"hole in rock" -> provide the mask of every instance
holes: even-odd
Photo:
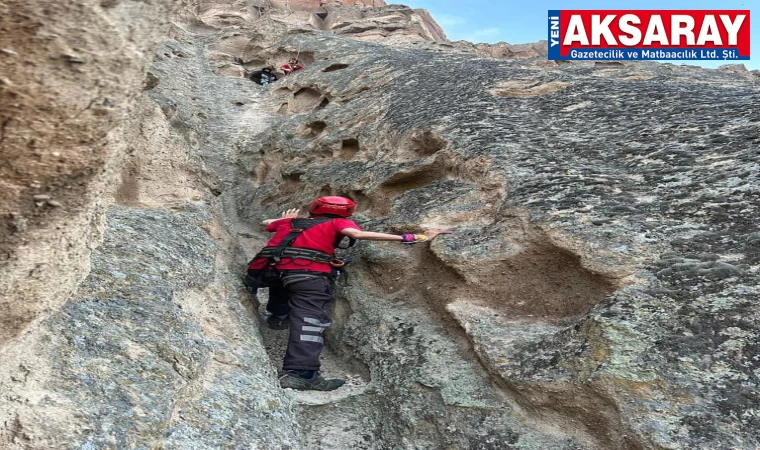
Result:
[[[333,64],[323,69],[323,72],[329,72],[336,71],[348,68],[349,66],[348,64],[340,63],[336,63],[338,64]]]
[[[305,87],[295,92],[289,106],[289,113],[296,114],[311,111],[323,101],[322,94],[319,90],[309,87]]]
[[[289,103],[282,103],[278,109],[277,113],[283,115],[284,115],[288,114],[289,108]]]
[[[590,308],[598,303],[615,290],[615,286],[610,280],[583,267],[579,256],[557,247],[538,243],[510,259],[494,265],[487,274],[489,280],[478,299],[481,304],[515,314],[554,319],[574,317],[587,313]]]
[[[424,131],[413,134],[410,140],[410,146],[412,151],[419,156],[429,156],[434,154],[443,149],[447,144],[448,142],[429,129]]]
[[[334,157],[334,153],[332,149],[322,147],[317,153],[316,151],[316,156],[319,158],[327,159],[331,159]]]
[[[450,172],[450,168],[445,159],[441,158],[430,164],[420,165],[415,166],[405,171],[398,172],[388,178],[368,194],[373,203],[373,209],[367,214],[373,217],[382,216],[390,214],[393,206],[394,198],[403,193],[409,191],[425,186],[437,181],[449,178]]]
[[[321,98],[322,95],[321,92],[313,88],[307,88],[302,88],[295,93],[294,96],[295,98],[303,101],[310,100],[315,100]]]
[[[594,63],[595,67],[621,67],[625,65],[621,62],[617,61],[598,61]]]
[[[158,86],[160,80],[161,79],[151,72],[147,72],[143,90],[151,90]]]
[[[422,301],[439,319],[448,332],[463,346],[462,351],[482,355],[490,347],[492,359],[487,358],[480,360],[498,373],[499,356],[511,357],[508,353],[499,353],[500,342],[509,343],[524,337],[511,334],[508,328],[500,328],[503,322],[521,322],[552,323],[563,327],[572,324],[619,287],[618,281],[583,267],[581,256],[553,244],[543,231],[526,222],[512,223],[511,238],[522,250],[503,258],[491,257],[485,251],[479,263],[460,265],[443,261],[428,247],[407,261],[409,274],[425,273],[425,283],[414,285],[414,275],[404,275],[393,283],[384,276],[394,263],[390,260],[383,265],[373,264],[368,270],[380,291],[399,285],[411,287],[404,292],[405,299]],[[642,448],[637,446],[620,445],[616,442],[621,434],[619,413],[614,405],[597,392],[581,393],[576,387],[565,390],[551,390],[534,396],[529,388],[520,392],[515,401],[526,407],[572,419],[580,428],[604,441],[609,438],[614,443],[599,448]],[[486,334],[466,330],[465,324],[473,322],[483,323]],[[542,391],[538,386],[536,394]],[[604,436],[609,431],[611,436]]]
[[[387,195],[395,196],[403,192],[418,188],[439,180],[446,179],[448,175],[447,167],[443,163],[436,161],[435,163],[421,166],[416,166],[404,172],[398,172],[387,179],[380,185],[380,189]]]
[[[289,195],[300,191],[304,183],[301,178],[304,173],[302,172],[293,172],[295,173],[285,174],[282,175],[282,181],[278,187],[279,192],[283,195]]]
[[[221,14],[216,14],[211,17],[211,22],[218,26],[224,27],[228,27],[238,25],[243,25],[247,19],[239,15],[235,14],[227,14],[223,13]]]
[[[486,252],[478,264],[467,264],[457,267],[457,263],[449,263],[442,260],[431,250],[410,254],[412,259],[407,262],[408,272],[399,280],[382,276],[392,270],[389,261],[387,267],[373,262],[370,272],[379,275],[373,278],[380,289],[389,292],[400,285],[409,287],[408,298],[422,298],[445,317],[451,314],[446,308],[446,304],[453,300],[461,304],[484,307],[510,320],[522,319],[555,322],[564,324],[585,314],[619,287],[616,280],[591,271],[583,267],[580,256],[550,243],[549,238],[539,232],[535,233],[528,231],[528,235],[516,239],[528,239],[520,245],[523,250],[504,258],[490,258]],[[425,273],[425,284],[414,283],[414,274]]]
[[[318,13],[316,14],[322,21],[326,20],[329,15],[329,12],[324,12],[326,13]]]
[[[323,109],[330,104],[330,101],[326,96],[317,107],[316,110],[320,110]]]
[[[301,136],[305,139],[312,139],[317,137],[323,133],[327,127],[326,123],[322,121],[314,121],[316,122],[311,122],[305,125]]]
[[[360,145],[358,140],[353,138],[348,139],[344,139],[341,144],[341,147],[339,153],[339,157],[344,160],[349,160],[353,159],[360,150]]]

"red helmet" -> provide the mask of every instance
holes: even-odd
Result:
[[[343,217],[350,217],[355,211],[356,207],[356,203],[352,200],[348,198],[337,196],[324,196],[313,201],[309,208],[310,213],[317,215],[322,215],[331,214]]]

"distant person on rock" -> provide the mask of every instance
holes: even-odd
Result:
[[[304,69],[304,67],[300,64],[298,59],[296,58],[291,58],[288,63],[282,65],[281,68],[285,74],[286,75],[288,75],[296,71]]]
[[[286,211],[280,219],[269,219],[262,222],[267,231],[275,234],[249,264],[246,285],[254,295],[259,287],[269,287],[269,300],[266,308],[270,315],[267,320],[269,327],[275,329],[290,328],[288,344],[283,366],[283,374],[280,379],[281,387],[302,390],[332,391],[343,385],[345,381],[340,379],[324,379],[320,374],[320,357],[324,344],[324,332],[332,323],[326,309],[333,296],[334,275],[345,263],[335,257],[335,250],[346,236],[351,240],[350,246],[357,240],[394,241],[409,244],[424,242],[451,231],[438,229],[426,230],[424,235],[410,233],[401,235],[362,231],[360,227],[349,218],[356,210],[356,203],[350,199],[337,196],[327,196],[316,199],[309,207],[309,218],[298,218],[298,210],[293,209]]]
[[[256,71],[250,74],[249,78],[253,81],[262,86],[266,86],[278,80],[277,76],[273,73],[274,67],[270,66],[269,67],[265,67],[258,71]]]

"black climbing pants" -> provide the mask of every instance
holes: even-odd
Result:
[[[266,308],[268,312],[280,316],[288,314],[290,319],[288,345],[283,365],[283,370],[320,370],[320,355],[324,346],[324,331],[332,324],[326,309],[333,297],[333,288],[331,280],[327,275],[315,272],[305,273],[295,273],[288,271],[281,271],[278,278],[273,274],[264,274],[262,286],[269,286],[269,300]]]

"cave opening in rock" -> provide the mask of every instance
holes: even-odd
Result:
[[[320,110],[325,108],[326,107],[330,104],[330,100],[328,97],[324,97],[326,98],[323,98],[319,105],[317,106],[316,110]]]
[[[350,160],[354,158],[358,154],[360,150],[360,144],[358,139],[352,138],[342,140],[339,153],[339,157],[344,160]]]
[[[324,72],[331,72],[340,70],[348,68],[350,66],[347,64],[341,63],[337,63],[329,66],[322,70]]]
[[[434,154],[445,148],[448,142],[431,130],[424,130],[424,131],[416,133],[411,137],[409,147],[414,153],[420,156],[429,156]]]
[[[317,137],[321,135],[325,131],[327,127],[327,123],[323,121],[313,121],[315,122],[310,122],[303,126],[303,129],[301,137],[305,139],[312,139]]]
[[[443,158],[437,158],[432,163],[415,166],[405,171],[400,171],[395,173],[382,182],[379,186],[371,190],[368,194],[373,201],[374,206],[370,213],[373,217],[386,215],[390,214],[393,208],[394,199],[401,194],[407,192],[411,191],[441,180],[445,180],[451,176],[451,168],[447,159]]]
[[[308,87],[303,87],[294,93],[288,109],[288,113],[296,114],[310,112],[322,102],[323,98],[323,93],[314,88]]]

